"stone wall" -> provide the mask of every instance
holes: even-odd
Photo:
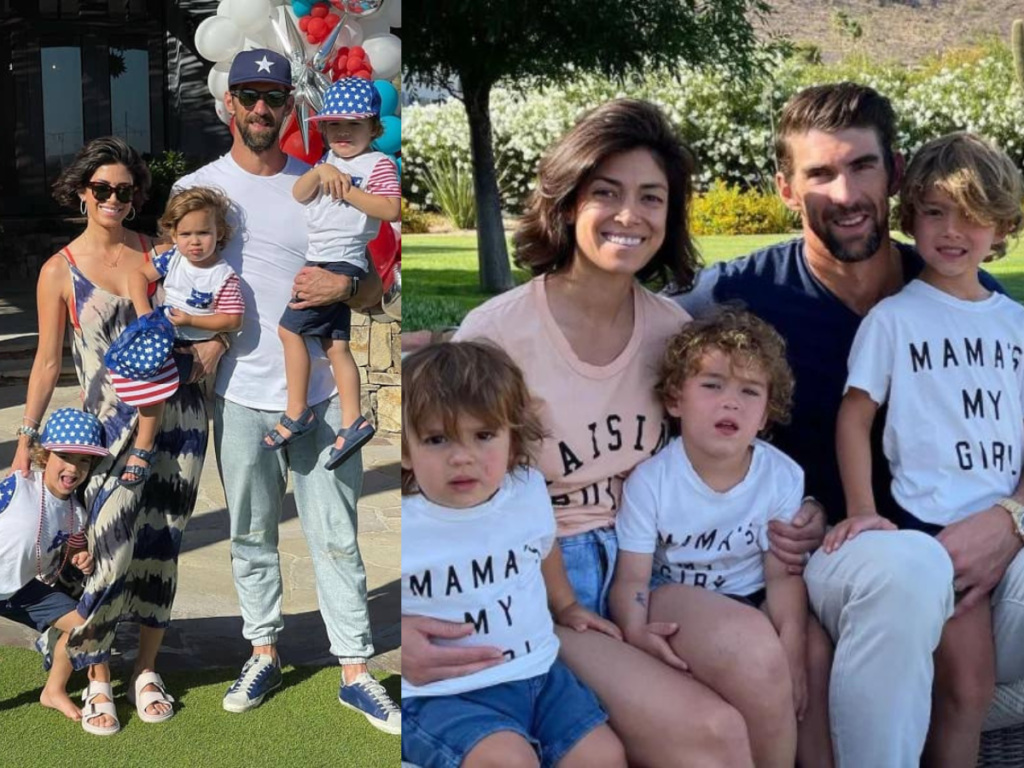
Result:
[[[378,432],[400,433],[401,429],[401,325],[379,311],[368,314],[353,312],[350,347],[355,360],[360,369],[362,412],[373,420]]]

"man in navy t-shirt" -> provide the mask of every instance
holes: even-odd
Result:
[[[789,208],[801,214],[802,237],[702,271],[693,290],[676,298],[691,314],[700,315],[716,303],[740,302],[776,327],[786,340],[796,382],[792,425],[777,429],[774,442],[805,468],[807,488],[833,522],[846,516],[836,456],[835,425],[847,373],[847,359],[859,322],[878,301],[897,292],[921,270],[921,259],[912,248],[894,243],[889,236],[889,199],[899,188],[904,161],[894,152],[895,118],[889,101],[868,87],[843,83],[809,88],[795,95],[782,110],[776,145],[779,193]],[[954,588],[961,606],[973,604],[995,587],[993,611],[999,683],[1024,679],[1024,578],[1002,578],[1021,547],[1010,515],[997,506],[943,529],[936,539],[915,531],[866,532],[828,556],[819,550],[807,564],[805,576],[813,609],[836,643],[829,709],[838,766],[918,767],[928,731],[934,670],[932,656],[954,606]],[[820,542],[820,515],[809,514],[813,502],[806,502],[791,527],[775,523],[769,537],[805,540],[811,548]],[[888,468],[881,449],[883,418],[876,419],[874,491],[881,513],[892,506]],[[987,274],[982,280],[989,289],[1001,290]]]

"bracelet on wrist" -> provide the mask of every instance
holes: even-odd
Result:
[[[22,425],[15,432],[16,436],[27,436],[32,440],[39,440],[40,434],[38,430],[30,426]]]

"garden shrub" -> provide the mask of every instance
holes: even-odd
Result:
[[[402,197],[401,208],[401,230],[403,234],[423,234],[429,232],[429,221],[427,216],[422,211],[412,208],[406,199]]]
[[[767,234],[785,233],[799,227],[799,218],[788,209],[773,189],[761,188],[742,189],[737,185],[716,180],[707,191],[695,196],[690,213],[691,232],[697,236],[712,235]]]
[[[1021,165],[1024,160],[1024,103],[1014,81],[1012,57],[1006,45],[996,40],[984,45],[950,51],[911,68],[901,64],[877,64],[857,56],[837,64],[819,65],[800,55],[765,63],[763,74],[745,83],[724,68],[696,70],[684,64],[670,72],[650,71],[619,84],[596,76],[583,76],[566,86],[541,88],[523,93],[500,87],[491,92],[491,120],[504,209],[518,213],[535,182],[536,169],[542,153],[571,126],[582,112],[618,95],[647,99],[662,107],[697,154],[699,165],[696,183],[699,190],[709,190],[717,181],[743,189],[765,187],[774,177],[773,126],[783,103],[795,92],[810,85],[851,79],[871,86],[892,100],[898,119],[898,148],[909,156],[926,141],[954,130],[970,130],[991,139]],[[425,169],[439,156],[469,163],[468,127],[462,102],[452,100],[446,103],[405,107],[403,111],[403,190],[412,203],[437,207],[424,182]]]

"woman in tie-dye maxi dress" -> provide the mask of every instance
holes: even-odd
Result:
[[[38,346],[27,388],[23,427],[41,423],[57,383],[66,329],[70,328],[73,357],[82,392],[82,408],[100,418],[110,454],[94,467],[83,493],[89,517],[89,549],[94,557],[94,572],[87,577],[78,610],[86,622],[70,633],[67,649],[75,669],[107,661],[119,622],[135,622],[141,625],[135,673],[155,672],[156,657],[169,621],[177,584],[177,562],[183,532],[195,504],[208,435],[206,405],[198,385],[183,384],[165,407],[148,480],[131,488],[120,485],[138,419],[137,410],[118,400],[103,359],[110,345],[135,318],[134,304],[128,297],[128,277],[154,256],[153,243],[122,226],[145,200],[151,176],[139,153],[118,137],[102,137],[89,142],[64,169],[54,185],[54,197],[60,204],[79,210],[87,221],[83,233],[43,265],[37,284]],[[156,674],[145,676],[142,692],[161,700],[142,705],[150,722],[168,718],[173,712]],[[31,434],[21,433],[11,469],[25,473],[30,469]]]
[[[93,470],[85,489],[85,503],[90,516],[90,548],[96,563],[95,570],[86,583],[78,611],[87,617],[85,624],[72,632],[67,646],[75,669],[107,660],[117,624],[123,620],[162,631],[168,625],[177,583],[177,560],[184,528],[195,504],[208,435],[208,418],[200,386],[183,384],[165,406],[150,478],[136,487],[123,487],[119,483],[132,443],[138,410],[118,400],[103,360],[104,352],[136,316],[130,299],[111,294],[89,281],[75,265],[73,254],[65,249],[72,277],[74,309],[72,349],[77,375],[83,389],[83,409],[97,416],[104,426],[110,455]],[[150,636],[148,640],[154,657],[161,638]],[[153,664],[140,659],[137,668],[152,668]]]

